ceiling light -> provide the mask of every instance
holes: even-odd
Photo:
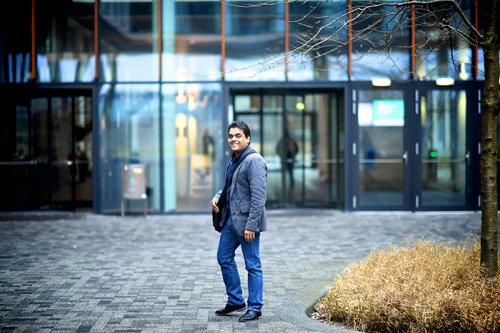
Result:
[[[455,82],[453,78],[445,77],[440,78],[436,79],[436,85],[439,86],[453,86]]]
[[[372,79],[372,86],[377,87],[387,87],[391,86],[391,79],[387,78],[376,78]]]

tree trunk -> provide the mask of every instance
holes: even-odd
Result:
[[[482,209],[481,240],[481,256],[480,260],[484,277],[494,277],[497,273],[498,267],[498,216],[497,185],[497,121],[500,103],[499,98],[499,57],[498,53],[499,47],[498,38],[496,33],[498,4],[499,0],[493,0],[491,3],[491,10],[488,10],[483,41],[485,79],[484,88],[482,94],[482,132],[481,155],[481,205]]]

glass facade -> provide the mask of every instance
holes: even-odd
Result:
[[[289,24],[290,35],[288,79],[294,81],[317,80],[347,80],[347,49],[346,45],[348,37],[345,22],[345,18],[347,11],[347,1],[310,1],[308,2],[290,2],[289,8],[290,14]],[[316,52],[310,52],[311,48]]]
[[[235,81],[281,81],[285,80],[284,51],[284,33],[285,29],[284,12],[284,3],[278,2],[270,6],[267,1],[257,1],[247,2],[239,0],[227,0],[226,5],[226,44],[225,79]]]
[[[163,145],[164,167],[164,211],[199,211],[204,209],[215,193],[222,186],[224,158],[224,154],[226,131],[222,121],[222,92],[219,84],[175,84],[162,86]]]
[[[448,31],[440,26],[440,22],[444,20],[449,21],[450,25],[459,29],[465,29],[460,20],[459,13],[445,6],[433,6],[432,8],[418,11],[416,14],[419,20],[416,24],[416,44],[422,46],[417,48],[416,57],[416,78],[420,80],[434,80],[440,77],[450,77],[461,80],[470,80],[472,77],[472,50],[469,43],[462,37],[458,34],[448,34]],[[459,3],[463,12],[470,20],[472,7],[471,2],[465,1]],[[435,18],[439,18],[438,22]]]
[[[158,35],[158,11],[157,0],[151,1],[101,1],[99,9],[99,39],[101,47],[100,63],[102,70],[102,80],[107,82],[111,81],[128,82],[157,81],[159,77],[158,56],[158,52],[156,40]]]
[[[162,30],[163,38],[163,54],[162,79],[166,81],[212,81],[221,79],[221,49],[222,45],[221,28],[221,1],[163,1],[163,26]]]
[[[97,212],[116,215],[121,210],[132,213],[206,212],[212,195],[221,188],[228,156],[225,127],[232,118],[247,121],[252,129],[252,146],[265,157],[269,168],[268,202],[270,207],[336,207],[346,209],[477,209],[479,191],[473,180],[479,174],[478,127],[480,120],[478,91],[484,77],[482,52],[460,37],[430,22],[437,17],[456,27],[462,27],[459,15],[442,6],[406,10],[393,6],[393,2],[354,0],[319,1],[209,0],[75,0],[71,1],[19,0],[0,13],[0,83],[0,92],[5,101],[6,125],[1,125],[0,167],[23,185],[12,201],[5,190],[0,197],[18,209],[49,209],[91,207]],[[145,200],[124,200],[124,171],[128,165],[145,165]],[[475,0],[459,2],[465,17],[474,18]],[[455,79],[454,85],[442,88],[435,80],[444,77]],[[392,79],[385,87],[376,86],[371,80],[379,77]],[[476,61],[479,69],[476,77],[474,68]]]
[[[94,36],[94,3],[84,2],[52,1],[36,1],[36,9],[37,15],[36,19],[37,43],[37,76],[39,82],[89,82],[95,79]]]
[[[20,0],[8,4],[10,9],[0,11],[0,83],[23,83],[30,81],[30,69],[32,64],[31,49],[31,0]],[[6,33],[9,31],[15,31],[15,33]],[[11,14],[16,12],[16,15]]]
[[[102,108],[102,117],[100,125],[100,131],[101,143],[99,153],[101,165],[101,180],[103,184],[102,199],[101,205],[103,212],[118,212],[121,208],[121,180],[123,167],[128,164],[144,163],[146,166],[147,192],[149,199],[149,210],[154,212],[160,210],[160,162],[159,107],[159,84],[110,84],[103,86],[100,92],[100,104]]]
[[[356,51],[353,56],[353,63],[352,78],[359,80],[381,77],[388,77],[394,79],[408,79],[410,72],[410,55],[409,51],[410,35],[410,30],[406,20],[400,15],[398,7],[388,6],[370,6],[366,7],[367,1],[363,0],[359,1],[352,1],[353,11],[353,15],[359,17],[359,19],[354,20],[352,33],[354,37],[353,47]],[[370,1],[370,3],[383,4],[383,1]]]

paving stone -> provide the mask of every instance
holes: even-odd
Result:
[[[86,214],[45,214],[25,214],[18,220],[14,214],[0,216],[0,332],[73,332],[77,333],[112,332],[143,333],[190,332],[354,332],[338,325],[330,326],[308,318],[306,312],[332,285],[336,276],[350,264],[367,256],[372,250],[405,244],[409,240],[460,241],[480,231],[480,214],[472,212],[420,213],[396,212],[362,212],[350,213],[331,210],[275,210],[269,212],[269,228],[261,237],[261,252],[264,275],[264,302],[263,317],[255,322],[241,323],[237,321],[240,314],[224,317],[215,316],[214,311],[224,306],[226,299],[224,287],[216,258],[218,235],[212,228],[210,215],[190,214],[122,217]],[[236,257],[245,291],[247,281],[241,251]]]

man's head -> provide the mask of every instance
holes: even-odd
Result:
[[[233,121],[228,127],[228,144],[232,151],[238,155],[241,152],[249,145],[251,140],[251,136],[250,129],[247,124],[241,121]]]

